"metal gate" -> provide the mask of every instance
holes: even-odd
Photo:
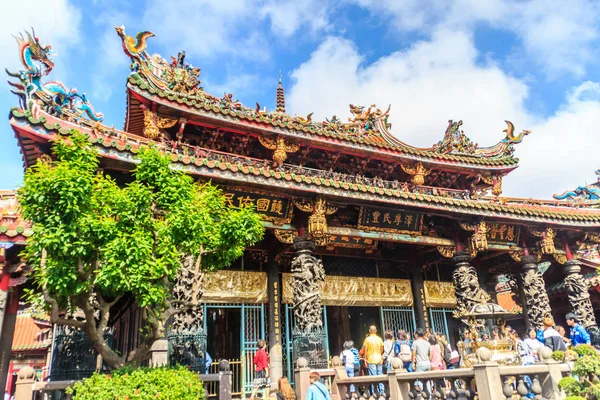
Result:
[[[282,342],[284,347],[283,352],[284,372],[283,376],[287,376],[291,384],[294,385],[294,380],[295,360],[293,360],[293,338],[292,333],[295,326],[295,320],[293,312],[293,305],[289,304],[285,304],[285,316],[282,329]],[[322,310],[325,338],[327,344],[326,349],[326,354],[328,361],[330,357],[328,342],[328,336],[327,319],[326,306],[322,306]]]
[[[395,337],[397,333],[400,329],[410,332],[412,338],[414,336],[414,332],[416,328],[416,322],[413,308],[407,307],[380,307],[380,312],[382,327],[382,333],[389,329],[393,332]]]
[[[448,325],[448,314],[452,315],[453,310],[445,308],[429,308],[431,325],[432,331],[439,334],[445,334],[448,339],[450,339]]]
[[[233,383],[239,383],[232,388],[232,395],[242,395],[244,398],[246,393],[251,393],[253,388],[254,368],[253,363],[254,357],[258,349],[258,341],[265,338],[265,305],[261,304],[204,304],[204,327],[205,333],[207,328],[207,309],[212,308],[233,308],[241,310],[241,330],[240,334],[241,348],[240,360],[241,368],[232,368],[233,375]],[[239,377],[234,376],[237,369]]]

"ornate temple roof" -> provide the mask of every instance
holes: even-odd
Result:
[[[351,175],[335,174],[303,168],[273,167],[273,162],[209,151],[200,151],[191,147],[182,152],[171,153],[171,160],[180,168],[193,174],[214,178],[221,178],[246,184],[250,183],[305,192],[319,193],[365,201],[423,208],[459,214],[501,218],[518,222],[539,222],[570,227],[600,227],[600,208],[600,201],[586,202],[586,208],[575,202],[563,200],[543,200],[495,197],[471,198],[466,191],[423,187],[417,187],[412,190],[398,182],[378,179],[357,178]],[[43,113],[36,118],[31,112],[13,109],[11,113],[11,124],[15,130],[37,141],[53,139],[57,134],[67,134],[72,130],[77,129],[87,134],[89,142],[96,146],[103,157],[135,164],[134,156],[142,146],[152,141],[129,133],[100,125],[88,127]],[[158,146],[166,152],[170,152],[168,146]]]
[[[323,122],[313,122],[310,115],[302,117],[284,114],[283,87],[279,88],[278,110],[268,113],[258,105],[253,109],[243,106],[226,93],[221,99],[205,93],[200,86],[200,70],[186,63],[182,54],[168,63],[159,56],[146,53],[146,39],[153,35],[149,32],[141,32],[135,39],[126,35],[123,28],[118,28],[125,52],[132,58],[132,72],[128,80],[128,112],[125,130],[118,130],[101,124],[103,114],[95,112],[85,95],[58,82],[42,83],[41,78],[47,74],[53,65],[49,59],[49,46],[43,47],[34,36],[18,39],[21,52],[29,52],[29,57],[21,57],[25,70],[8,74],[18,81],[11,82],[14,93],[19,96],[21,106],[11,109],[10,122],[20,143],[26,167],[48,150],[48,142],[60,134],[67,134],[72,130],[83,131],[105,159],[117,162],[120,169],[129,170],[136,163],[135,155],[141,146],[151,143],[170,155],[176,167],[204,178],[283,191],[297,197],[319,194],[361,204],[376,203],[420,209],[467,218],[473,217],[492,218],[520,223],[539,223],[567,228],[600,228],[600,200],[589,199],[585,201],[520,199],[500,197],[502,175],[516,167],[517,159],[513,157],[513,145],[520,142],[528,131],[515,136],[513,126],[509,121],[504,139],[494,146],[483,148],[470,141],[461,130],[462,121],[450,122],[442,140],[431,148],[421,149],[404,144],[391,135],[388,120],[390,108],[382,111],[373,106],[367,108],[351,106],[352,118],[347,122],[332,118]],[[398,163],[413,179],[409,182],[311,168],[283,163],[275,157],[280,145],[290,151],[303,139],[343,148],[354,154],[395,154],[409,162]],[[193,118],[204,124],[241,133],[255,132],[264,146],[275,150],[273,161],[186,144],[179,135]],[[475,175],[492,185],[494,196],[480,196],[478,191],[426,186],[422,178],[432,171],[425,166],[437,163],[475,169]],[[7,220],[0,228],[0,235],[25,238],[30,231],[23,221]],[[177,141],[159,141],[160,129],[174,128],[178,125]],[[482,175],[481,169],[493,170],[494,174]],[[284,137],[293,139],[289,144]]]
[[[125,130],[140,136],[144,136],[140,105],[155,102],[162,106],[169,117],[174,118],[174,110],[184,113],[186,118],[213,119],[230,125],[232,129],[250,129],[265,135],[283,135],[298,141],[308,140],[346,147],[350,151],[375,152],[408,160],[454,165],[466,168],[482,168],[507,172],[517,167],[518,159],[513,156],[514,145],[520,143],[530,131],[523,131],[516,136],[514,125],[508,120],[503,139],[491,147],[480,147],[469,139],[461,129],[462,121],[449,121],[448,127],[441,141],[429,148],[419,148],[406,144],[392,135],[389,119],[391,105],[384,112],[373,104],[367,107],[350,104],[350,117],[346,123],[335,116],[320,122],[312,119],[313,113],[303,116],[286,114],[282,84],[277,85],[277,109],[270,112],[256,103],[256,107],[246,107],[227,92],[221,98],[207,93],[201,88],[200,70],[184,61],[184,56],[171,57],[171,63],[156,54],[151,56],[146,51],[147,39],[154,35],[149,32],[138,33],[136,40],[126,35],[123,27],[116,29],[122,39],[125,52],[132,60],[132,71],[127,84],[130,91]]]

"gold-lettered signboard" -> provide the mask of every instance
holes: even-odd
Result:
[[[518,243],[519,237],[519,228],[513,225],[504,224],[500,223],[491,223],[487,222],[488,233],[486,234],[488,241],[492,242],[509,243]]]
[[[264,220],[273,222],[277,225],[281,225],[290,223],[293,213],[293,206],[291,201],[287,198],[277,196],[259,191],[248,190],[248,189],[243,190],[227,187],[222,190],[229,206],[236,208],[249,205],[253,205],[256,211],[261,215]]]
[[[323,304],[333,306],[413,306],[413,299],[410,280],[374,278],[337,276],[326,276],[325,281],[320,283],[320,288],[319,290]],[[282,303],[293,304],[293,296],[292,275],[285,272],[282,276]]]
[[[392,209],[377,207],[361,207],[358,222],[358,228],[370,231],[378,231],[403,234],[413,234],[420,235],[422,230],[423,215],[419,213],[411,211],[396,209]]]

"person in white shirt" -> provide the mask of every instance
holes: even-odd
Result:
[[[344,349],[340,355],[340,357],[347,373],[348,377],[354,377],[355,367],[355,355],[351,350],[353,346],[353,341],[346,341],[344,344]],[[350,389],[351,395],[356,391],[354,385],[350,385]]]
[[[386,372],[391,370],[391,362],[393,358],[394,354],[394,336],[391,330],[386,330],[384,334],[384,339],[385,337],[384,344],[383,359],[383,363],[386,368]]]
[[[542,343],[538,340],[537,339],[536,334],[536,330],[531,328],[528,332],[528,337],[524,339],[524,342],[527,346],[530,352],[536,359],[537,361],[538,357],[538,352],[541,348],[542,347]]]

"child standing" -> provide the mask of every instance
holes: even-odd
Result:
[[[267,345],[265,340],[259,340],[257,344],[259,348],[254,358],[255,373],[255,377],[253,385],[254,387],[250,399],[254,400],[256,394],[259,390],[266,389],[266,397],[264,398],[269,398],[269,390],[270,386],[269,377],[269,359],[266,350]]]
[[[340,357],[347,373],[348,377],[354,377],[355,373],[355,356],[352,351],[353,341],[347,341],[343,345],[344,349],[341,354]],[[350,391],[352,395],[355,391],[354,385],[350,385]]]

